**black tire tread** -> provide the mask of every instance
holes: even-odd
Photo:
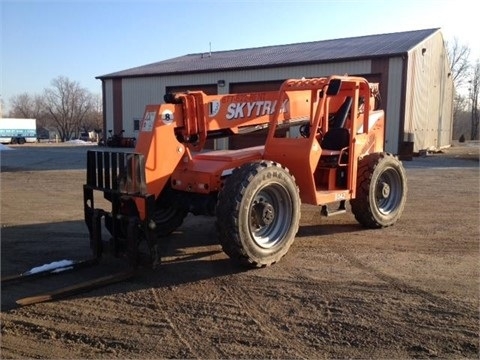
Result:
[[[369,193],[371,189],[371,181],[375,170],[380,166],[387,162],[398,163],[398,167],[403,172],[401,175],[404,180],[405,178],[403,167],[397,157],[390,153],[384,152],[380,152],[367,155],[359,161],[357,172],[357,185],[356,198],[350,201],[351,208],[356,220],[365,227],[370,228],[378,228],[387,227],[393,225],[396,220],[386,223],[379,221],[375,216],[372,210],[372,206],[369,201]],[[405,201],[402,201],[397,213],[401,214],[405,205]],[[406,180],[404,182],[403,197],[406,197],[407,187]]]
[[[242,245],[239,233],[239,222],[238,217],[231,214],[238,214],[237,210],[239,207],[246,189],[253,178],[260,172],[266,168],[274,167],[281,168],[287,172],[294,182],[294,177],[289,173],[288,169],[275,162],[262,160],[245,164],[240,167],[235,169],[232,174],[227,180],[224,187],[219,193],[216,210],[217,216],[217,220],[216,224],[219,241],[224,252],[230,257],[232,261],[240,265],[251,268],[259,268],[272,265],[280,260],[288,250],[288,247],[271,261],[267,263],[259,263],[250,258]],[[299,210],[300,208],[300,199],[298,187],[296,187],[297,194],[296,199]],[[298,232],[299,220],[291,226],[295,228],[294,233]]]

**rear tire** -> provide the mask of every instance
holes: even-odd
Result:
[[[216,211],[218,237],[224,251],[234,262],[250,267],[262,267],[271,265],[279,261],[288,251],[294,240],[299,227],[301,202],[300,204],[299,191],[294,178],[287,169],[278,164],[271,161],[260,161],[243,165],[234,171],[219,194]]]
[[[380,228],[393,225],[400,217],[403,212],[406,203],[407,187],[406,174],[402,164],[396,157],[388,153],[375,153],[366,156],[358,162],[358,172],[356,198],[350,201],[352,212],[359,223],[368,228]]]

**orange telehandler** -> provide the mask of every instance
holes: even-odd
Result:
[[[160,263],[162,239],[178,228],[188,213],[215,215],[218,239],[225,253],[236,263],[250,267],[268,266],[280,260],[291,246],[298,230],[302,203],[321,206],[320,213],[325,216],[346,212],[346,201],[350,202],[351,210],[359,223],[368,228],[379,228],[393,225],[402,214],[406,202],[407,186],[405,170],[397,157],[384,151],[384,111],[377,108],[378,84],[369,84],[363,77],[331,76],[329,77],[285,81],[278,92],[264,92],[207,96],[202,91],[167,94],[164,105],[147,105],[134,152],[87,151],[87,182],[83,185],[84,201],[84,217],[88,229],[93,258],[85,260],[53,262],[17,275],[2,277],[2,284],[48,275],[96,264],[107,250],[117,256],[127,257],[131,266],[126,270],[53,291],[17,300],[17,304],[26,305],[60,298],[130,278],[145,257],[149,266],[156,267]],[[244,133],[263,129],[269,131],[264,145],[236,150],[205,151],[206,139]],[[97,192],[109,202],[106,210],[97,207]],[[105,227],[110,235],[103,236]]]
[[[378,84],[370,84],[362,77],[332,76],[321,78],[286,80],[278,92],[267,92],[208,96],[198,91],[166,95],[164,105],[147,105],[134,152],[88,151],[87,180],[84,186],[84,211],[94,257],[101,256],[107,244],[118,255],[126,255],[134,265],[138,262],[140,243],[146,244],[152,266],[159,264],[161,238],[168,235],[180,226],[188,213],[215,215],[218,239],[225,253],[235,262],[252,267],[268,266],[280,260],[292,244],[299,227],[301,203],[321,206],[321,214],[330,215],[345,212],[347,200],[357,221],[367,228],[379,228],[393,225],[402,214],[406,201],[407,185],[405,171],[397,157],[384,151],[384,111],[377,108]],[[237,134],[269,127],[265,145],[236,150],[204,151],[206,139]],[[94,194],[98,191],[111,203],[111,210],[95,208]],[[102,228],[106,228],[110,235],[108,243],[102,239]],[[329,206],[339,206],[332,211]]]

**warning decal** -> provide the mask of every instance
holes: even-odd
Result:
[[[154,121],[155,121],[156,112],[147,112],[145,115],[145,116],[142,123],[141,131],[150,132],[153,130]]]

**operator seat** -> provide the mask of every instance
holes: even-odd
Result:
[[[349,146],[349,131],[346,127],[345,129],[344,126],[352,104],[352,97],[348,96],[330,121],[329,129],[324,136],[322,140],[320,145],[322,149],[335,150],[340,150],[344,148]]]
[[[339,166],[346,166],[348,162],[348,149],[350,141],[350,136],[348,128],[345,128],[344,126],[352,105],[352,97],[346,97],[343,104],[341,106],[330,121],[329,129],[325,134],[320,144],[322,149],[322,153],[318,164],[320,167],[335,168]]]

